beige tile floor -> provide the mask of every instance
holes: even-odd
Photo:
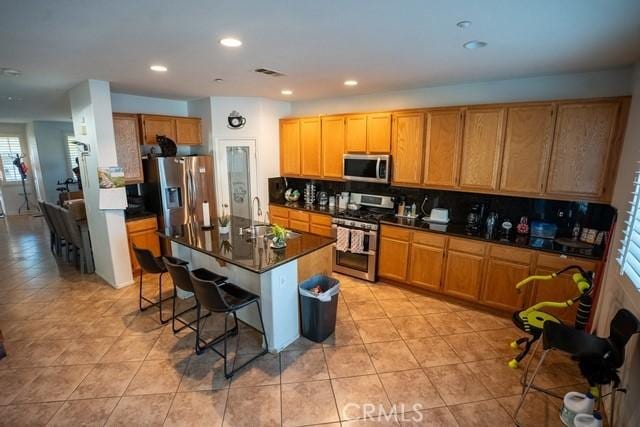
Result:
[[[230,426],[287,425],[329,425],[508,426],[520,392],[519,373],[505,366],[512,353],[507,343],[522,334],[505,318],[439,297],[381,283],[370,284],[340,275],[342,287],[335,335],[320,344],[301,339],[279,354],[266,356],[248,366],[230,381],[223,379],[221,359],[211,351],[197,357],[192,351],[193,333],[172,334],[170,326],[159,325],[157,310],[139,313],[136,286],[115,290],[93,275],[80,275],[75,269],[55,259],[49,251],[47,231],[42,218],[20,217],[0,221],[0,324],[9,356],[0,361],[0,425],[226,425]],[[571,361],[554,353],[540,378],[540,384],[562,390],[581,389],[579,371]],[[519,421],[530,426],[558,425],[558,402],[541,394],[532,394]],[[248,358],[260,349],[259,335],[244,326],[240,332],[238,358]],[[405,415],[375,423],[362,421],[363,411],[353,404],[370,404],[373,413],[383,414],[394,410]],[[204,327],[209,335],[220,331],[220,318],[210,317]],[[154,277],[145,278],[145,292],[151,295],[157,287]],[[419,405],[420,413],[413,412],[413,405]]]

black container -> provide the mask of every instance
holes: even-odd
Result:
[[[307,290],[307,291],[319,286],[323,293],[330,292],[336,292],[331,296],[331,300],[325,302],[317,297],[313,297],[301,294],[299,295],[300,301],[300,309],[302,332],[303,336],[315,342],[321,342],[327,339],[330,335],[334,333],[335,329],[339,292],[339,281],[330,277],[321,275],[317,275],[310,278],[299,285],[300,289]]]

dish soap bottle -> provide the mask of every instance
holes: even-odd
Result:
[[[415,202],[411,205],[411,211],[409,216],[414,217],[418,216],[417,215],[417,206]]]

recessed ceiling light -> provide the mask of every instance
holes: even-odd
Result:
[[[281,91],[281,94],[284,95],[288,96],[293,94],[293,91],[291,90],[285,89]]]
[[[238,47],[242,45],[242,41],[238,39],[232,38],[224,38],[220,40],[220,44],[227,47]]]
[[[152,71],[159,72],[165,72],[169,69],[166,66],[162,65],[151,65],[150,68]]]
[[[7,96],[4,98],[8,101],[12,102],[21,101],[22,99],[21,97],[11,96]]]
[[[221,78],[214,78],[214,80],[213,81],[217,83],[223,82],[223,79]]]
[[[470,50],[482,48],[488,45],[485,41],[473,40],[467,42],[463,44],[463,47]]]
[[[345,86],[354,86],[358,85],[358,82],[355,80],[346,80],[344,83]]]
[[[460,28],[464,29],[470,27],[472,23],[471,21],[464,20],[459,22],[456,25]]]
[[[6,67],[2,67],[1,69],[0,67],[0,74],[7,76],[13,76],[13,77],[22,75],[21,74],[21,71],[16,69]]]

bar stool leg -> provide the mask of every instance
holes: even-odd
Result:
[[[159,278],[159,295],[158,299],[159,303],[158,302],[159,309],[159,313],[160,323],[162,324],[166,324],[169,320],[170,319],[163,320],[162,313],[162,304],[163,300],[162,289],[162,280],[164,272],[161,272]]]
[[[139,287],[139,307],[140,311],[145,311],[149,306],[143,308],[142,302],[143,300],[143,295],[142,291],[143,283],[143,272],[141,268],[140,272]]]
[[[551,349],[546,349],[543,353],[531,377],[527,383],[522,394],[517,407],[513,415],[513,419],[517,423],[517,417],[520,410],[524,403],[525,399],[531,388],[541,366],[546,357],[550,350]],[[526,376],[525,379],[526,382]]]

